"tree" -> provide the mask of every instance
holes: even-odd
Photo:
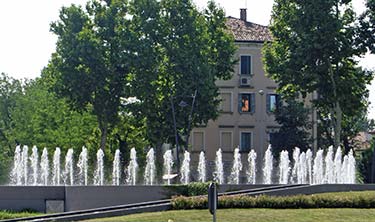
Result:
[[[14,79],[10,77],[4,73],[1,73],[0,76],[0,145],[1,149],[0,156],[0,181],[4,183],[7,179],[7,172],[11,165],[13,149],[14,149],[16,141],[14,141],[14,137],[12,137],[12,133],[14,126],[12,119],[12,111],[16,105],[16,99],[18,95],[22,94],[22,88],[21,81]]]
[[[17,96],[15,105],[11,111],[12,121],[13,127],[11,131],[11,138],[15,140],[19,144],[28,145],[30,146],[35,145],[41,148],[46,147],[50,148],[61,147],[63,152],[69,148],[79,148],[83,146],[88,146],[91,139],[94,135],[97,123],[95,116],[87,112],[79,112],[70,110],[68,104],[65,99],[59,99],[53,92],[49,92],[47,84],[42,77],[35,80],[30,80],[24,83],[23,89],[23,93]]]
[[[271,142],[272,150],[277,157],[282,150],[287,150],[290,155],[295,147],[299,147],[302,151],[306,151],[309,148],[310,140],[309,130],[311,130],[311,125],[309,122],[309,109],[305,108],[303,102],[299,101],[295,98],[285,98],[282,104],[280,101],[279,105],[275,111],[275,119],[281,126],[278,132],[272,134]]]
[[[13,127],[12,118],[12,113],[11,115],[12,110],[16,105],[16,99],[22,92],[22,85],[21,81],[12,78],[8,76],[4,73],[1,73],[0,80],[0,139],[1,143],[0,143],[2,147],[12,148],[16,141],[12,141],[11,132]]]
[[[331,0],[306,1],[290,0],[276,0],[273,8],[270,28],[273,38],[272,42],[265,44],[264,53],[265,68],[271,77],[279,84],[280,90],[286,94],[298,92],[305,96],[309,93],[317,92],[318,96],[313,102],[321,117],[328,121],[333,130],[333,144],[336,148],[340,145],[343,119],[357,114],[359,110],[363,110],[367,108],[366,97],[368,91],[365,86],[370,83],[373,77],[371,72],[364,71],[359,68],[357,58],[366,53],[369,45],[364,43],[365,34],[372,35],[358,25],[362,18],[356,16],[350,4],[351,1]]]
[[[127,2],[124,0],[114,1],[94,0],[87,3],[86,10],[79,6],[62,7],[59,21],[55,22],[51,24],[51,31],[58,36],[56,51],[51,60],[46,72],[50,75],[57,95],[62,98],[66,98],[70,105],[77,110],[86,110],[89,104],[92,108],[92,112],[96,116],[101,133],[100,140],[100,148],[105,148],[109,127],[117,122],[120,103],[120,98],[126,95],[126,78],[129,71],[128,58],[130,57],[127,44],[129,43],[129,33],[127,29]]]
[[[135,32],[140,40],[137,53],[141,59],[136,60],[136,67],[131,84],[134,88],[135,94],[142,102],[142,107],[140,111],[147,119],[148,134],[152,143],[161,145],[164,141],[175,145],[177,141],[185,145],[186,150],[191,129],[199,124],[204,124],[218,116],[217,107],[220,101],[218,97],[218,88],[215,84],[216,79],[229,79],[235,62],[233,57],[235,50],[233,37],[226,32],[225,17],[223,10],[217,7],[211,0],[208,4],[207,9],[202,12],[198,11],[190,0],[164,0],[160,1],[152,0],[144,0],[142,1],[132,1],[133,15],[133,21],[135,25]],[[175,122],[177,130],[177,140],[173,126],[173,115],[175,115]]]

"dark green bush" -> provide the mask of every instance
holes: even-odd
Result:
[[[165,186],[165,189],[169,192],[171,196],[176,195],[188,196],[192,196],[207,195],[208,191],[209,182],[204,183],[198,182],[193,182],[195,183],[190,183],[186,185],[182,184],[172,185]]]
[[[290,208],[363,208],[375,208],[375,192],[346,192],[344,193],[334,193],[326,194],[306,195],[284,196],[270,196],[262,195],[253,197],[244,195],[226,196],[220,196],[218,206],[220,208]],[[185,197],[179,196],[172,199],[172,205],[173,209],[202,209],[207,208],[207,197],[202,196],[200,197]]]

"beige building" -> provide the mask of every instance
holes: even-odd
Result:
[[[275,82],[267,77],[264,70],[262,59],[262,48],[263,44],[266,40],[270,40],[270,34],[268,27],[256,24],[246,21],[246,10],[241,8],[241,19],[229,17],[227,23],[229,30],[233,33],[238,50],[235,55],[239,62],[234,68],[233,77],[229,80],[216,82],[220,90],[220,94],[222,101],[220,108],[220,116],[214,121],[210,121],[207,126],[192,129],[191,140],[190,140],[193,161],[197,161],[198,157],[200,151],[205,151],[207,159],[212,168],[216,152],[220,147],[223,152],[223,157],[228,169],[232,161],[234,148],[239,147],[240,151],[247,154],[253,148],[258,154],[258,161],[263,158],[263,154],[267,148],[273,132],[278,129],[278,125],[274,119],[273,111],[275,108],[278,97],[275,92],[277,86]],[[244,160],[248,157],[242,155]]]

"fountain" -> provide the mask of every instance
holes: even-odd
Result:
[[[66,155],[65,160],[64,178],[64,184],[67,185],[74,185],[74,176],[73,159],[73,149],[69,149]]]
[[[47,148],[44,148],[42,153],[40,165],[41,173],[41,184],[46,186],[47,184],[48,186],[49,170],[49,165],[48,152]]]
[[[59,147],[58,146],[55,150],[53,158],[53,162],[52,177],[52,185],[60,185],[60,159],[61,151]]]
[[[321,149],[317,151],[314,161],[313,168],[313,179],[312,183],[315,184],[322,184],[324,180],[323,167],[323,149],[322,151]]]
[[[152,147],[148,152],[146,156],[146,165],[145,169],[144,180],[146,185],[152,185],[154,184],[156,172],[155,159],[154,149]]]
[[[216,153],[215,166],[214,177],[214,181],[215,181],[220,184],[224,184],[224,172],[222,158],[222,152],[220,148],[219,149]]]
[[[201,182],[206,182],[206,160],[205,155],[203,151],[201,151],[199,156],[198,171],[198,181]]]
[[[94,185],[104,185],[104,153],[102,149],[99,149],[97,152],[97,157],[96,168],[94,176]]]
[[[28,153],[28,146],[23,146],[21,157],[22,166],[21,167],[22,172],[23,176],[22,176],[24,181],[23,185],[28,185],[28,158],[29,160]]]
[[[294,184],[295,183],[298,181],[297,174],[298,173],[299,161],[300,150],[297,146],[293,151],[293,165],[294,163],[291,174],[290,183]]]
[[[333,146],[330,146],[328,149],[328,151],[324,160],[325,162],[325,174],[324,183],[330,183],[328,184],[335,183],[334,176],[334,170],[333,153]]]
[[[290,170],[290,166],[288,165],[290,164],[289,155],[288,151],[284,150],[280,152],[279,170],[279,184],[287,184],[288,182]]]
[[[168,185],[172,184],[170,182],[172,175],[172,168],[174,163],[173,160],[172,152],[171,150],[167,150],[164,154],[163,156],[164,162],[164,172],[165,176],[163,176],[163,179],[167,179],[167,185]]]
[[[129,165],[127,169],[127,178],[126,180],[127,184],[132,185],[136,185],[137,176],[138,166],[136,154],[136,152],[135,148],[132,148],[130,152],[130,161]]]
[[[341,183],[343,178],[342,177],[341,173],[342,163],[342,154],[341,149],[342,148],[338,147],[335,154],[334,159],[334,182],[337,183]]]
[[[306,157],[307,177],[308,183],[312,183],[312,159],[313,161],[312,157],[312,153],[311,149],[308,149],[306,152]]]
[[[242,166],[241,155],[239,151],[239,148],[235,148],[233,158],[233,167],[232,165],[231,173],[229,177],[229,183],[232,184],[239,184],[240,182],[240,171],[242,170]]]
[[[38,178],[39,174],[38,169],[39,163],[38,148],[35,146],[33,146],[32,149],[32,155],[30,157],[31,166],[32,172],[31,177],[32,175],[32,185],[34,185],[34,186],[38,184]]]
[[[88,157],[87,148],[83,146],[82,149],[81,154],[80,152],[79,159],[77,165],[79,171],[78,172],[78,180],[81,185],[88,185]]]
[[[278,175],[278,183],[283,184],[293,183],[304,184],[309,183],[313,184],[332,183],[356,183],[355,157],[352,150],[342,158],[342,152],[340,148],[334,153],[332,147],[329,147],[325,156],[323,150],[318,150],[314,158],[310,149],[305,152],[300,152],[299,148],[295,148],[293,152],[293,165],[292,170],[288,151],[282,151],[278,162],[277,175],[273,175],[273,158],[270,145],[264,154],[263,175],[263,184],[271,184]],[[61,153],[60,148],[56,147],[53,157],[51,169],[50,166],[47,147],[43,149],[41,157],[39,159],[37,146],[33,146],[32,153],[29,158],[27,146],[16,146],[12,169],[10,173],[10,185],[60,185],[60,178],[63,177],[64,181],[63,185],[74,185],[75,183],[81,185],[88,185],[88,150],[83,146],[77,164],[77,176],[74,173],[73,149],[69,149],[65,157],[65,167],[63,173],[60,175],[60,157]],[[151,147],[146,156],[146,163],[144,177],[144,185],[154,185],[156,180],[155,152]],[[234,148],[231,172],[228,178],[229,184],[240,184],[240,178],[242,175],[242,162],[241,155],[238,148]],[[126,171],[126,183],[130,185],[136,185],[138,168],[136,148],[132,148],[130,152],[130,161]],[[93,181],[94,185],[100,186],[105,184],[104,151],[99,149],[96,154],[97,158]],[[247,160],[246,174],[248,184],[255,184],[256,178],[256,160],[257,156],[256,151],[252,150],[248,153]],[[164,178],[169,186],[172,180],[177,174],[172,173],[174,162],[172,151],[169,150],[164,153]],[[221,148],[216,151],[215,166],[213,180],[224,185],[224,169]],[[188,184],[191,179],[190,174],[191,170],[190,159],[190,153],[185,150],[180,173],[181,177],[179,181],[183,184]],[[112,177],[112,184],[117,186],[121,184],[121,170],[120,151],[117,149],[114,155]],[[199,155],[199,159],[197,168],[198,174],[197,182],[206,182],[206,159],[205,154],[202,150]]]
[[[351,184],[355,183],[356,177],[356,168],[355,170],[356,162],[353,154],[353,150],[350,150],[348,154],[348,158],[347,173],[347,178],[345,182],[349,184]]]
[[[271,149],[271,145],[269,145],[267,150],[266,150],[264,158],[263,175],[263,183],[266,184],[270,184],[272,183],[272,179],[273,161],[273,157]]]
[[[253,149],[249,152],[248,157],[248,169],[246,173],[247,173],[247,182],[250,184],[255,184],[256,182],[256,161],[257,155],[256,153]]]
[[[299,156],[299,158],[297,170],[297,183],[300,184],[306,184],[307,179],[306,160],[306,156],[305,152],[302,152]]]
[[[113,162],[112,179],[112,185],[120,185],[121,171],[121,167],[120,150],[118,149],[116,149],[114,158]]]
[[[184,152],[184,157],[180,171],[181,176],[180,180],[182,184],[188,184],[190,180],[190,153],[187,151]]]
[[[13,165],[10,178],[11,184],[16,185],[21,185],[22,183],[22,175],[23,177],[22,170],[22,164],[21,149],[20,145],[17,145],[15,151]]]

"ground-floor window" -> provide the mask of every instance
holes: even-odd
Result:
[[[240,137],[240,151],[242,152],[246,152],[250,151],[250,150],[252,146],[252,133],[250,132],[241,132]]]

